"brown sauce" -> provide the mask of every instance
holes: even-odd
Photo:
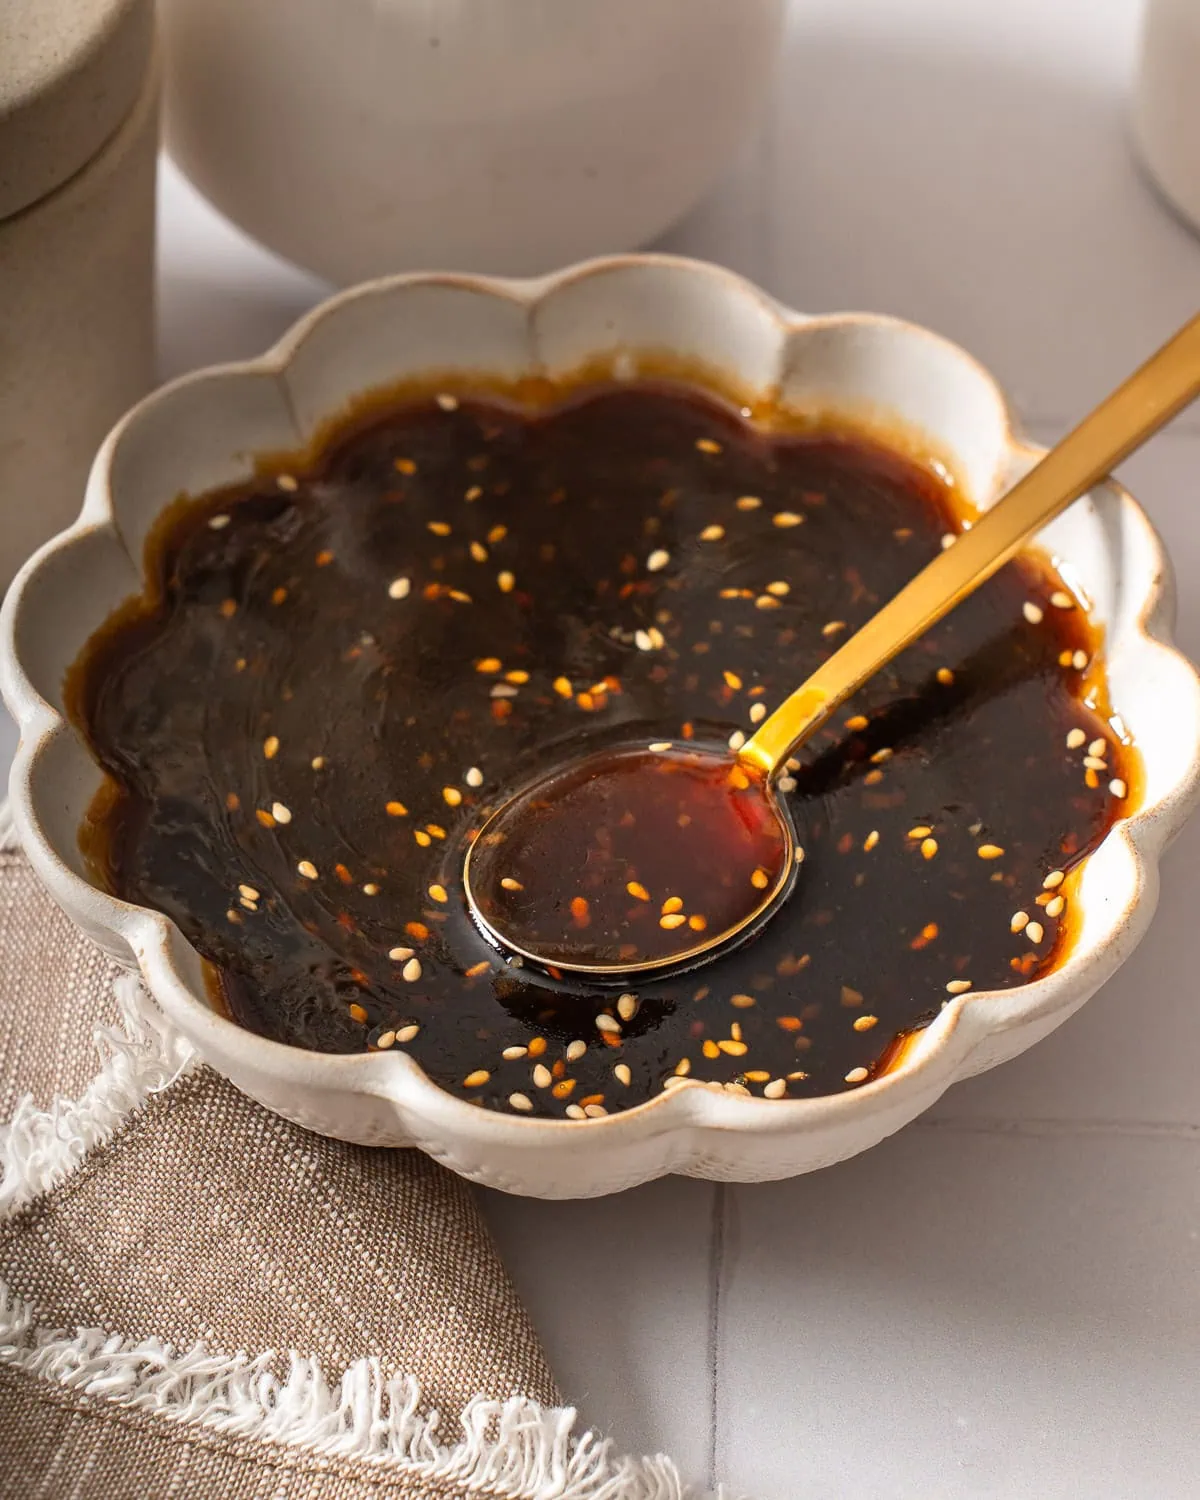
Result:
[[[492,1108],[577,1118],[640,1103],[683,1074],[774,1098],[829,1093],[865,1080],[954,994],[1026,983],[1060,963],[1070,943],[1070,874],[1129,804],[1137,759],[1105,718],[1095,631],[1048,564],[1021,557],[885,670],[803,749],[780,785],[804,831],[805,865],[792,898],[754,940],[694,972],[613,991],[506,963],[469,920],[462,899],[463,851],[490,811],[522,784],[580,757],[631,740],[734,744],[925,563],[957,527],[948,487],[928,469],[849,433],[765,433],[698,393],[640,383],[577,391],[537,413],[489,400],[413,399],[336,430],[315,462],[174,508],[148,548],[153,590],[90,643],[68,686],[75,713],[112,781],[83,834],[104,881],[120,897],[167,912],[217,971],[230,1012],[242,1026],[293,1045],[333,1052],[404,1048],[442,1086]],[[549,848],[546,886],[576,896],[577,850]]]

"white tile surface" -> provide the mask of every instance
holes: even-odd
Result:
[[[1154,934],[1114,982],[1065,1028],[1025,1058],[951,1091],[926,1121],[862,1159],[794,1183],[739,1190],[668,1181],[603,1203],[539,1204],[484,1194],[484,1206],[569,1398],[628,1448],[672,1451],[689,1479],[770,1500],[938,1500],[969,1496],[1165,1500],[1197,1494],[1200,1430],[1193,1411],[1198,1371],[1200,1034],[1193,890],[1200,870],[1200,825],[1171,852]],[[1200,304],[1200,247],[1162,210],[1139,176],[1128,148],[1124,101],[1135,53],[1138,0],[798,0],[768,127],[728,182],[663,246],[727,262],[801,309],[876,308],[919,319],[963,342],[996,370],[1039,435],[1050,439]],[[243,240],[166,167],[161,210],[162,374],[260,351],[325,291],[321,284]],[[1129,480],[1167,537],[1181,582],[1180,640],[1200,655],[1200,410],[1127,467]]]
[[[965,1496],[1026,1500],[1094,1499],[1183,1500],[1196,1492],[1194,1395],[1199,1342],[1200,1196],[1194,1139],[1131,1136],[1116,1131],[1088,1134],[963,1133],[917,1126],[856,1161],[787,1184],[733,1190],[721,1300],[717,1470],[762,1500],[959,1500]]]

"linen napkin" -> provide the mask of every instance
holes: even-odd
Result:
[[[158,1012],[138,982],[88,943],[42,891],[0,810],[0,1122],[0,1238],[0,1495],[34,1500],[357,1500],[361,1497],[442,1500],[479,1495],[530,1500],[675,1500],[685,1492],[670,1460],[621,1458],[591,1434],[578,1435],[466,1184],[419,1153],[357,1147],[309,1134],[257,1107],[204,1065]]]

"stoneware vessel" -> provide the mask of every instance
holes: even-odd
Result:
[[[529,276],[586,256],[642,247],[684,215],[728,168],[766,108],[784,25],[785,0],[158,0],[166,55],[166,138],[169,152],[195,185],[227,216],[270,248],[339,284],[392,272],[435,267]]]
[[[562,377],[586,364],[632,372],[642,355],[669,356],[720,372],[749,395],[914,428],[948,456],[970,499],[986,507],[1038,454],[1016,435],[1005,400],[990,376],[960,349],[919,328],[879,315],[795,315],[726,270],[664,257],[634,256],[595,262],[536,281],[499,281],[447,275],[401,277],[361,286],[318,308],[262,359],[189,374],[143,401],[113,431],[96,457],[81,518],[25,566],[0,615],[2,690],[22,734],[10,781],[15,823],[35,868],[67,913],[104,949],[139,972],[152,995],[210,1064],[265,1106],[313,1130],[358,1142],[419,1147],[465,1176],[504,1190],[550,1197],[601,1195],[671,1172],[746,1182],[806,1172],[861,1151],[913,1119],[955,1081],[1012,1058],[1058,1026],[1108,978],[1144,935],[1156,902],[1159,856],[1196,799],[1200,766],[1200,679],[1170,643],[1173,597],[1170,570],[1159,540],[1136,502],[1114,482],[1100,486],[1046,530],[1041,540],[1102,621],[1113,701],[1145,758],[1145,796],[1085,864],[1075,901],[1080,924],[1074,948],[1056,972],[1024,987],[956,996],[920,1036],[897,1069],[857,1089],[824,1098],[771,1102],[688,1083],[630,1111],[584,1122],[534,1120],[485,1111],[436,1088],[410,1059],[394,1052],[330,1057],[289,1048],[243,1031],[212,1010],[197,955],[170,920],[96,890],[78,850],[78,828],[102,775],[63,709],[63,676],[88,638],[118,604],[141,588],[144,539],[162,508],[181,492],[197,493],[247,477],[255,454],[301,448],[317,426],[371,388],[437,371],[469,388],[469,372]]]

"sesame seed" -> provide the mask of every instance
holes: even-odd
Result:
[[[867,836],[863,844],[863,848],[864,852],[869,852],[875,848],[878,844],[881,836],[877,830],[872,830]]]
[[[503,593],[511,592],[515,585],[515,578],[513,573],[508,570],[502,570],[497,577],[498,586]]]
[[[490,1074],[488,1070],[482,1069],[477,1069],[468,1074],[463,1081],[465,1087],[473,1088],[480,1087],[488,1082],[490,1078]]]
[[[926,860],[932,860],[936,855],[938,851],[938,843],[933,837],[925,837],[920,844],[920,849],[923,856]]]
[[[1058,918],[1062,913],[1065,908],[1065,898],[1061,895],[1055,895],[1050,901],[1046,903],[1045,910],[1047,915],[1052,918]]]
[[[735,504],[738,509],[744,511],[751,511],[760,507],[762,503],[761,499],[757,496],[743,495],[736,500]]]
[[[782,1078],[776,1078],[766,1084],[763,1089],[763,1096],[770,1099],[780,1099],[786,1095],[786,1080]]]
[[[481,770],[477,767],[473,766],[466,771],[464,778],[467,785],[473,788],[477,788],[482,786],[484,778]]]
[[[639,1002],[634,994],[626,993],[620,996],[617,1003],[618,1015],[623,1022],[628,1022],[633,1019],[638,1009]]]
[[[210,517],[208,524],[209,528],[215,531],[221,530],[229,524],[231,518],[228,514],[222,513]]]
[[[946,984],[946,988],[947,992],[953,995],[964,993],[971,988],[972,981],[964,979],[957,979],[951,981]]]
[[[1047,890],[1053,890],[1063,883],[1065,877],[1063,870],[1053,870],[1043,879],[1043,888]]]
[[[418,958],[412,957],[404,965],[401,972],[404,981],[412,983],[420,979],[422,975],[422,965]]]
[[[318,872],[315,866],[309,860],[303,860],[298,863],[297,868],[300,875],[305,878],[311,880],[316,880],[318,877]]]
[[[506,876],[501,878],[500,885],[505,889],[511,891],[520,891],[524,889],[523,884],[513,877]]]
[[[1124,780],[1120,778],[1114,778],[1109,783],[1109,790],[1112,795],[1118,799],[1124,799],[1127,794],[1127,786]]]
[[[503,1049],[502,1054],[503,1059],[509,1061],[518,1060],[525,1057],[528,1052],[528,1048],[523,1045],[518,1044],[511,1045]]]
[[[1085,743],[1087,737],[1084,731],[1079,728],[1074,728],[1066,735],[1066,744],[1069,749],[1077,749]]]
[[[846,622],[842,620],[831,620],[822,627],[822,636],[828,638],[838,633],[846,628]]]
[[[574,1062],[586,1055],[587,1049],[587,1043],[582,1040],[574,1040],[568,1044],[565,1050],[565,1057],[567,1062]]]
[[[878,1019],[875,1015],[865,1014],[855,1018],[852,1024],[853,1028],[856,1032],[864,1032],[871,1029],[877,1024]]]
[[[984,843],[979,846],[977,850],[978,857],[985,860],[992,860],[1003,856],[1005,851],[1003,847],[992,843]]]
[[[415,1039],[420,1030],[420,1026],[416,1023],[409,1023],[397,1029],[396,1038],[400,1043],[405,1044]]]
[[[856,1084],[864,1081],[869,1077],[868,1068],[860,1066],[850,1070],[845,1076],[846,1083]]]
[[[1024,618],[1030,623],[1035,625],[1041,623],[1044,618],[1044,612],[1039,606],[1030,601],[1026,601],[1022,607]]]
[[[621,1030],[620,1022],[603,1012],[595,1016],[595,1024],[598,1030],[610,1034],[619,1034]]]
[[[1025,928],[1025,932],[1031,943],[1035,945],[1040,944],[1044,936],[1044,930],[1042,925],[1035,921],[1030,921]]]
[[[718,524],[712,524],[705,527],[699,534],[702,541],[717,541],[722,539],[725,535],[725,528]]]
[[[1057,590],[1050,594],[1050,603],[1056,608],[1062,610],[1069,610],[1075,608],[1075,601],[1070,594],[1062,590]]]
[[[660,753],[670,750],[672,747],[672,742],[668,741],[657,741],[649,744],[648,748],[651,752]]]
[[[405,599],[409,595],[411,588],[411,580],[407,577],[401,576],[392,580],[388,587],[388,596],[395,600]]]
[[[632,1073],[627,1063],[619,1063],[614,1066],[613,1071],[614,1075],[621,1084],[627,1087],[631,1084],[632,1078]]]
[[[276,476],[276,482],[278,487],[286,492],[295,492],[298,488],[298,481],[291,475],[285,473]]]
[[[673,930],[682,926],[686,923],[687,919],[683,914],[676,913],[662,916],[659,920],[659,927],[665,930]]]
[[[292,814],[286,805],[277,801],[272,804],[271,815],[277,823],[287,825],[292,819]]]
[[[657,549],[649,555],[646,561],[647,570],[651,572],[659,571],[666,567],[670,560],[670,553],[664,549]]]
[[[278,736],[273,735],[268,737],[263,743],[263,754],[266,759],[273,759],[279,751],[280,743]]]
[[[532,1102],[525,1094],[518,1092],[514,1092],[508,1096],[508,1102],[511,1108],[520,1112],[531,1112],[534,1107]]]
[[[782,511],[775,514],[772,519],[773,526],[782,529],[794,527],[802,523],[804,519],[802,515],[789,511]]]
[[[1010,921],[1010,929],[1012,933],[1016,934],[1021,932],[1028,924],[1030,919],[1028,913],[1023,910],[1018,910],[1013,916]]]
[[[539,1063],[534,1066],[531,1074],[534,1085],[539,1088],[550,1088],[553,1082],[553,1077],[549,1069],[544,1065]]]

